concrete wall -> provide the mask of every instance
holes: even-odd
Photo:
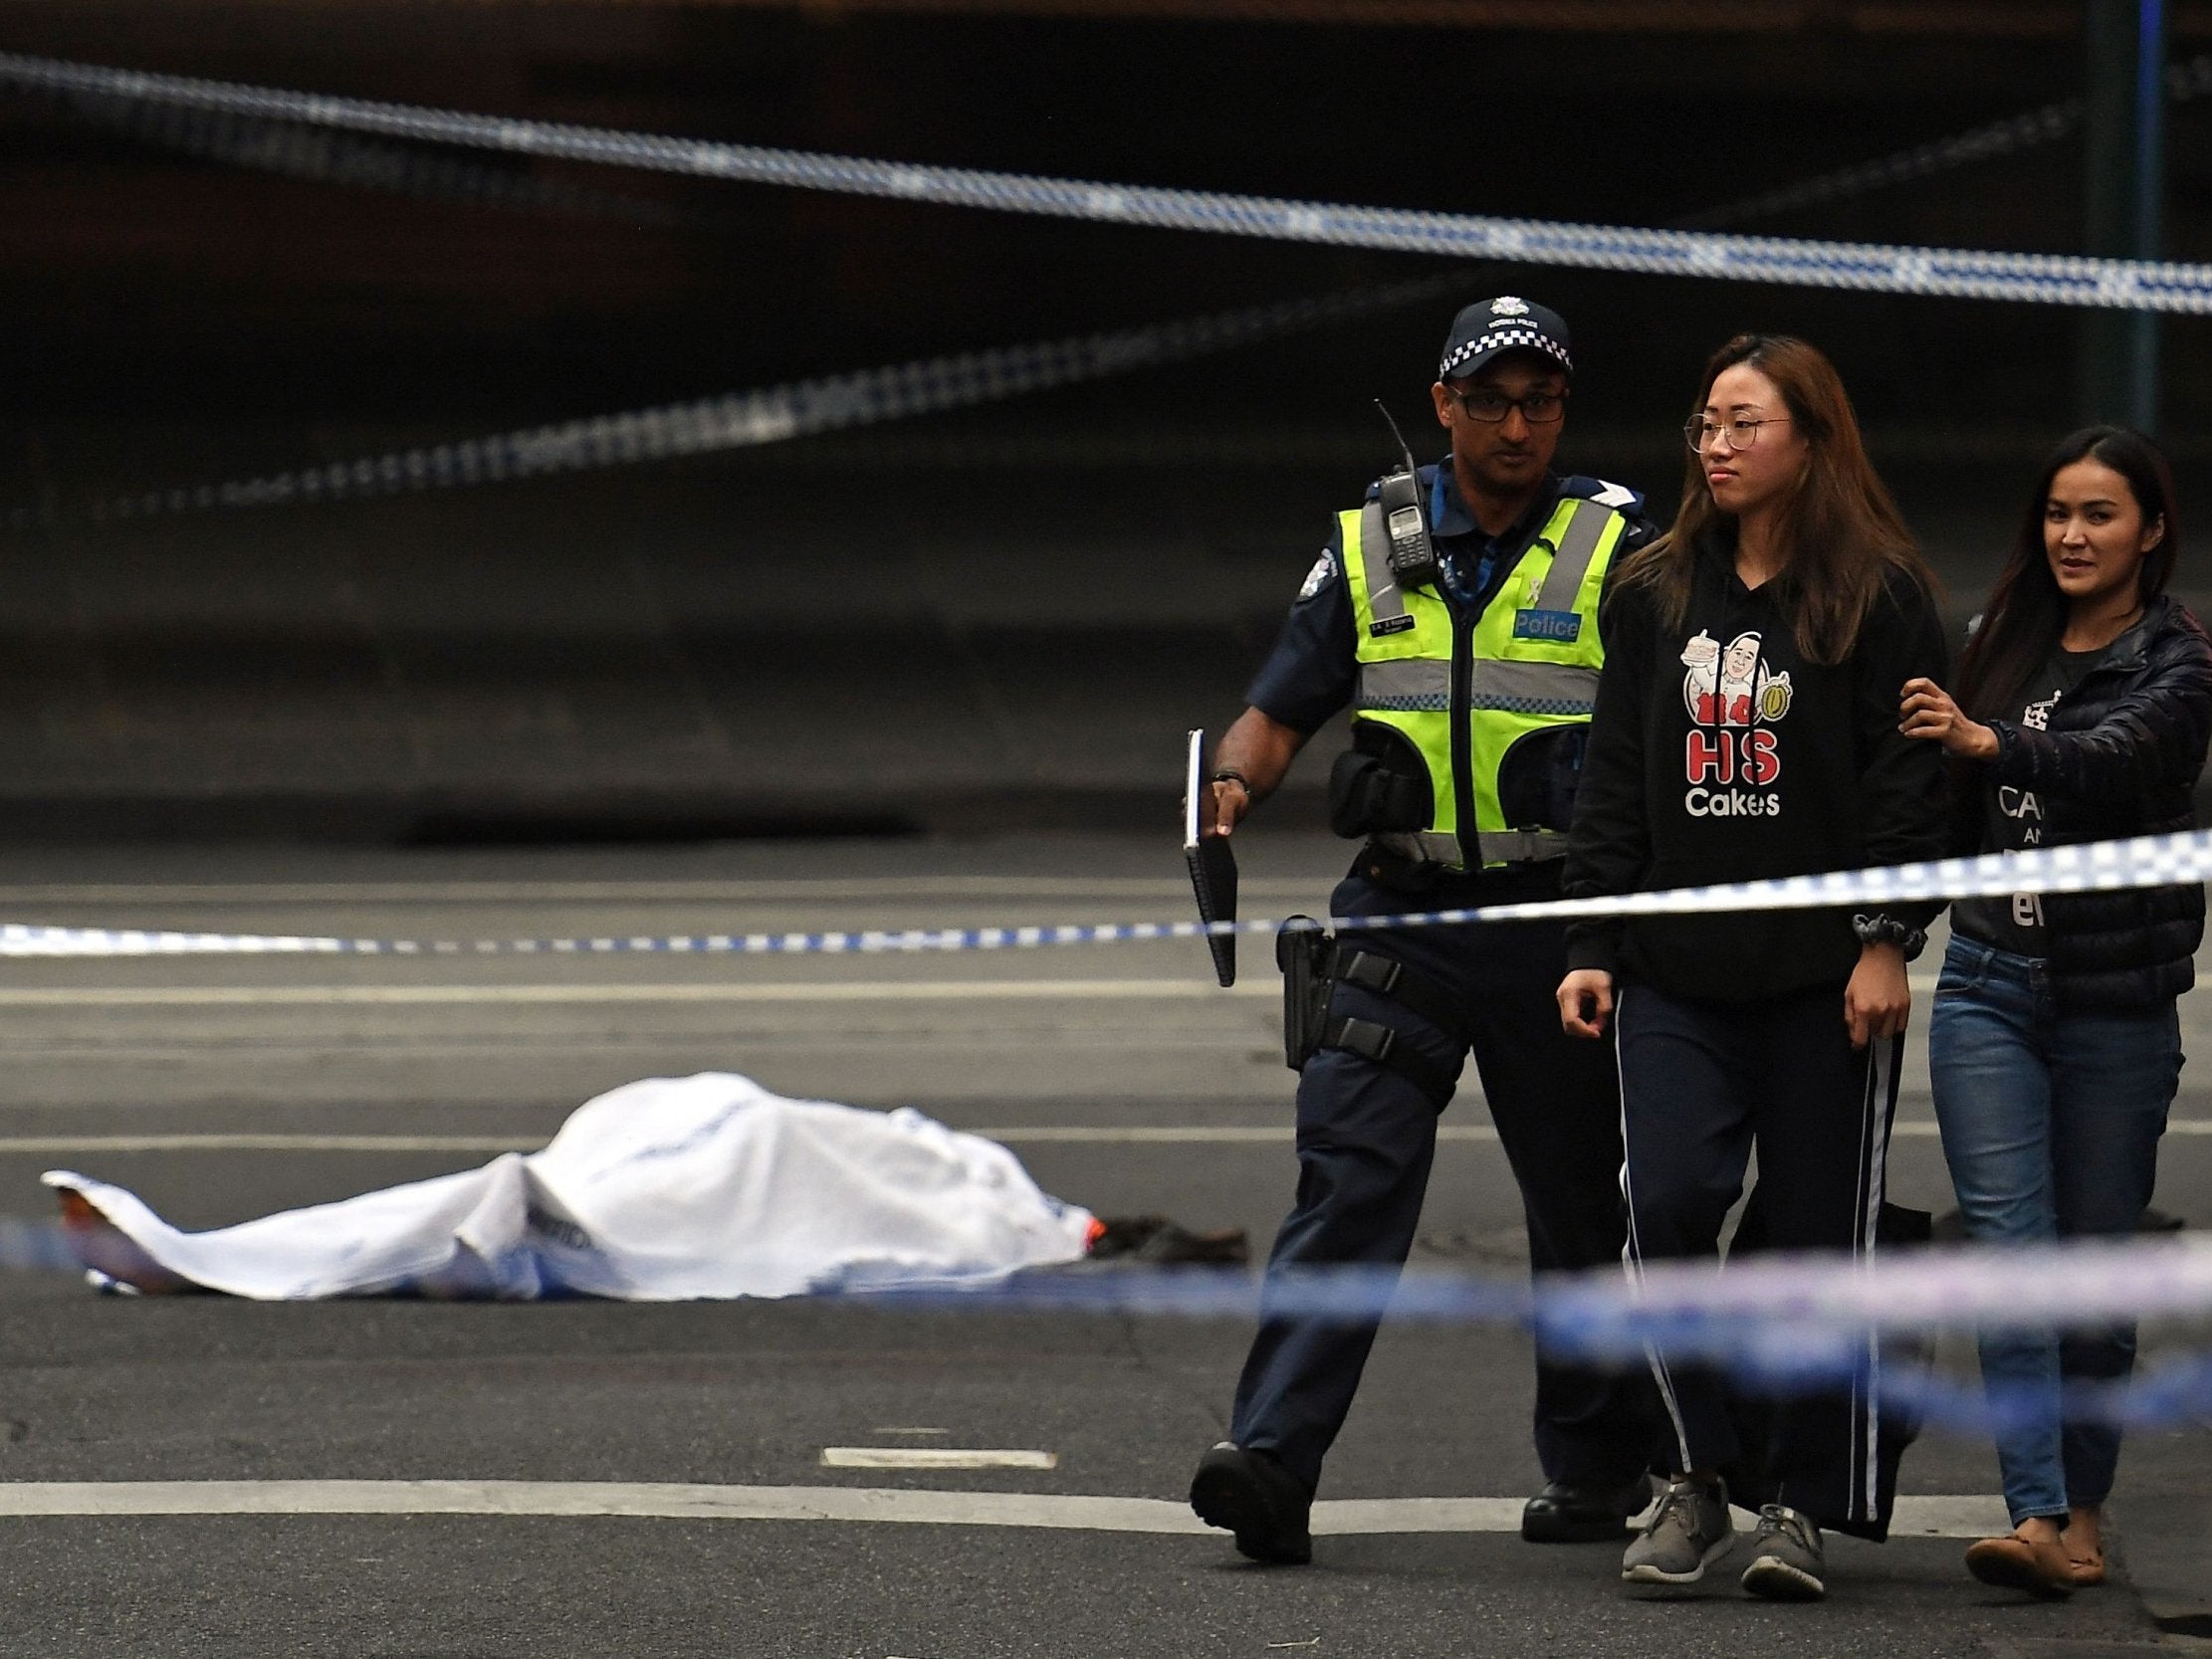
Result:
[[[523,213],[242,172],[24,101],[0,97],[0,294],[12,330],[0,419],[0,505],[54,510],[49,527],[0,536],[0,836],[240,832],[433,838],[1125,821],[1172,809],[1182,730],[1224,723],[1326,527],[1388,455],[1370,396],[1420,425],[1437,342],[1457,300],[1514,288],[1568,312],[1582,360],[1567,456],[1670,500],[1683,464],[1671,435],[1706,350],[1743,325],[1804,331],[1837,356],[1889,472],[1965,608],[1980,594],[2038,451],[2074,422],[2074,318],[2057,311],[1545,271],[1471,270],[1456,297],[1180,366],[980,411],[742,456],[421,498],[94,525],[82,510],[115,492],[198,483],[965,349],[1103,329],[1430,273],[1427,262],[532,165],[513,178],[637,198],[637,213]],[[1911,34],[1863,30],[1848,6],[1823,30],[1575,35],[632,5],[0,3],[0,48],[494,110],[858,153],[1367,201],[1652,223],[2075,92],[2076,44],[2057,7],[1945,7]],[[2080,237],[2078,146],[2062,144],[1764,225],[1804,234],[2063,250]],[[2169,326],[2171,434],[2190,481],[2212,481],[2212,331],[2192,318]],[[2174,110],[2173,251],[2212,254],[2212,99]],[[2208,45],[2193,10],[2178,16],[2178,52]]]

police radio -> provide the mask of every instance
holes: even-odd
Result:
[[[1435,587],[1440,570],[1431,535],[1414,458],[1392,415],[1379,399],[1375,405],[1389,426],[1401,452],[1402,466],[1385,475],[1379,483],[1379,502],[1389,545],[1388,564],[1399,587]]]

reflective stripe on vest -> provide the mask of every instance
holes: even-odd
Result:
[[[1477,659],[1471,666],[1469,707],[1473,709],[1588,719],[1594,710],[1596,671],[1546,663],[1502,662]],[[1359,711],[1443,712],[1449,707],[1451,666],[1448,660],[1412,659],[1362,666],[1356,706]]]
[[[1549,663],[1507,662],[1477,658],[1471,666],[1470,709],[1588,720],[1594,712],[1597,670]]]
[[[1414,659],[1362,665],[1359,675],[1356,707],[1358,711],[1438,712],[1448,710],[1451,670],[1449,660]]]
[[[1426,762],[1435,806],[1427,830],[1376,836],[1377,842],[1423,862],[1462,868],[1470,856],[1485,866],[1558,856],[1565,851],[1565,825],[1508,825],[1498,797],[1499,770],[1512,744],[1533,733],[1589,722],[1603,653],[1597,630],[1597,603],[1627,521],[1613,509],[1580,499],[1563,501],[1514,565],[1470,630],[1466,718],[1474,824],[1459,825],[1451,763],[1453,623],[1444,598],[1424,589],[1401,590],[1390,571],[1377,504],[1339,515],[1345,573],[1354,608],[1359,673],[1353,719],[1391,726],[1410,741]]]
[[[1583,502],[1576,506],[1594,511],[1575,511],[1558,538],[1557,549],[1536,601],[1536,609],[1559,611],[1572,610],[1608,525],[1609,510],[1597,509],[1595,503]]]

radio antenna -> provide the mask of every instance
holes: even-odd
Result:
[[[1411,451],[1397,423],[1386,405],[1379,399],[1374,399],[1374,405],[1390,428],[1401,452],[1408,474],[1417,471]]]

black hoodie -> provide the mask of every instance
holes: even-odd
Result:
[[[1732,546],[1715,539],[1698,544],[1686,617],[1679,628],[1662,627],[1648,587],[1622,588],[1609,600],[1603,623],[1607,649],[1564,876],[1568,897],[1613,895],[1893,864],[1944,856],[1944,774],[1939,744],[1904,738],[1897,729],[1901,685],[1914,676],[1946,680],[1944,633],[1932,597],[1908,575],[1893,572],[1863,625],[1854,652],[1833,668],[1807,663],[1795,645],[1779,579],[1748,590],[1735,573]],[[1578,923],[1568,929],[1569,967],[1593,967],[1684,997],[1739,1002],[1846,982],[1862,953],[1849,909],[1749,912]],[[1941,908],[1890,906],[1885,913],[1917,928]]]

